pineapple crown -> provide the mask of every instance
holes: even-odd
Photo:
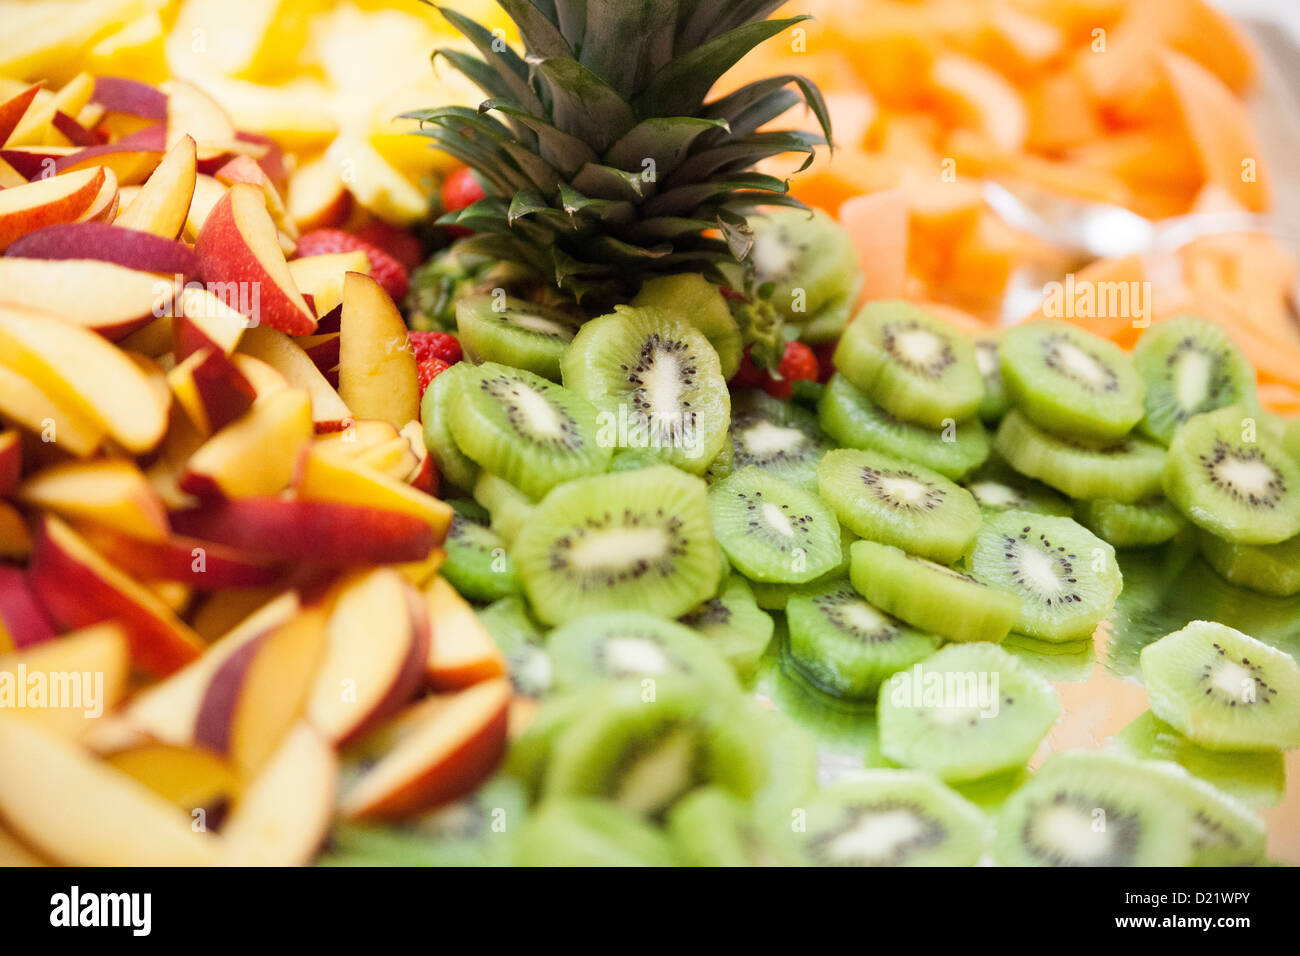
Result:
[[[485,185],[487,197],[438,221],[473,229],[464,250],[518,263],[579,300],[624,300],[648,274],[682,271],[703,272],[739,288],[752,237],[745,217],[760,205],[803,206],[787,194],[786,181],[751,170],[759,160],[789,152],[805,153],[804,168],[813,160],[814,146],[830,142],[830,117],[818,88],[805,77],[789,74],[759,80],[707,102],[713,84],[756,45],[809,17],[766,20],[783,0],[497,0],[517,26],[526,51],[520,56],[502,37],[452,9],[436,8],[474,47],[480,56],[454,49],[435,50],[488,96],[477,109],[448,105],[404,114],[421,122],[419,133],[475,170]],[[763,130],[768,123],[800,103],[810,106],[825,136],[794,130]]]

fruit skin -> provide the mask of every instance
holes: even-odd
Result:
[[[408,339],[418,362],[430,358],[437,358],[449,366],[463,359],[462,347],[456,337],[448,333],[435,331],[421,331],[413,330],[408,333]]]
[[[424,359],[417,360],[417,373],[421,399],[432,381],[443,372],[450,368],[450,364],[439,358],[431,356]]]
[[[444,182],[441,191],[441,200],[444,211],[449,213],[461,210],[486,197],[486,192],[472,169],[464,166],[449,175]],[[451,225],[447,227],[448,234],[455,238],[463,237],[472,234],[473,230],[462,226]]]
[[[817,356],[810,347],[799,341],[788,341],[775,374],[768,370],[757,368],[748,349],[744,353],[740,367],[729,383],[734,388],[760,388],[769,395],[781,399],[790,399],[795,381],[820,381],[820,365]]]
[[[306,233],[299,239],[296,253],[297,259],[324,254],[358,251],[364,251],[370,264],[370,274],[396,302],[401,303],[405,298],[410,284],[407,269],[389,254],[357,236],[339,229],[323,228]]]
[[[1300,593],[1300,536],[1272,545],[1247,545],[1225,540],[1203,531],[1199,535],[1201,553],[1209,564],[1224,578],[1237,586],[1279,597],[1287,597]]]

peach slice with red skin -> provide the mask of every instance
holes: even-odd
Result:
[[[103,169],[90,169],[60,177],[45,178],[0,191],[0,250],[5,249],[21,236],[51,225],[72,221],[89,207],[103,185],[105,175]]]
[[[139,579],[146,580],[176,581],[200,589],[245,588],[270,586],[282,576],[282,569],[276,564],[219,544],[173,535],[163,540],[151,541],[103,527],[85,526],[81,530],[88,543],[107,559]]]
[[[0,146],[4,145],[30,106],[42,84],[37,83],[14,95],[0,104]]]
[[[0,656],[0,672],[17,681],[20,672],[26,675],[30,688],[32,675],[45,674],[46,697],[37,702],[30,699],[17,701],[18,706],[7,709],[13,715],[34,722],[66,739],[76,739],[93,723],[112,711],[126,694],[130,672],[129,645],[122,628],[114,622],[106,622],[25,649],[19,652]],[[57,676],[74,674],[95,682],[95,686],[65,684],[72,692],[66,700],[62,694],[54,696]]]
[[[444,578],[436,577],[424,588],[424,597],[434,629],[426,666],[429,683],[438,691],[456,690],[487,680],[503,677],[506,672],[505,660],[492,638],[481,623],[473,609]]]
[[[173,341],[176,361],[180,361],[202,348],[212,348],[228,356],[233,352],[249,326],[246,317],[228,306],[205,288],[190,286],[183,289],[174,304],[175,309]]]
[[[339,369],[339,394],[357,417],[388,421],[396,428],[419,416],[419,391],[414,352],[407,346],[407,331],[404,320],[391,299],[375,279],[359,273],[347,273],[344,279],[341,321],[341,347]]]
[[[22,237],[8,248],[7,256],[31,259],[62,260],[91,259],[113,264],[128,269],[171,276],[179,274],[188,280],[198,275],[198,260],[192,249],[185,244],[115,224],[87,221],[50,226]]]
[[[163,128],[157,126],[146,128],[112,143],[84,148],[59,156],[54,163],[55,176],[95,167],[106,167],[114,173],[120,186],[136,185],[144,182],[159,164],[165,152],[165,138]]]
[[[203,748],[150,742],[140,742],[106,754],[104,762],[136,780],[206,826],[214,826],[240,794],[240,783],[230,764]]]
[[[338,445],[331,443],[319,443],[302,452],[294,487],[303,500],[370,506],[408,515],[426,522],[433,531],[435,544],[441,543],[451,522],[452,510],[446,503],[411,487],[401,480],[387,475],[337,451]],[[393,441],[395,446],[409,454],[409,446],[400,436]]]
[[[173,292],[170,282],[158,275],[87,256],[69,259],[4,257],[0,257],[0,302],[56,314],[63,323],[79,325],[115,342],[150,323],[165,311]]]
[[[18,486],[22,469],[22,453],[21,436],[16,430],[0,431],[0,498],[10,496]]]
[[[44,468],[28,476],[18,490],[18,499],[31,507],[55,513],[69,520],[87,521],[142,538],[156,541],[165,538],[169,531],[164,504],[151,487],[143,472],[129,459],[106,458],[84,461],[69,461]]]
[[[338,226],[346,219],[352,204],[351,197],[335,164],[326,158],[322,157],[301,165],[290,175],[288,189],[288,214],[299,230],[304,232],[316,229]]]
[[[240,308],[256,324],[264,324],[292,335],[310,334],[316,328],[316,317],[294,284],[262,191],[246,183],[235,183],[215,205],[200,229],[195,246],[205,281],[242,287],[238,296],[220,296],[233,308]],[[258,290],[257,307],[250,307],[251,295],[244,290]]]
[[[359,744],[351,755],[363,760],[372,754],[382,754],[343,796],[340,809],[346,819],[375,819],[396,818],[430,809],[468,794],[496,769],[506,747],[511,692],[508,680],[498,679],[479,683],[455,693],[433,696],[413,705]]]
[[[44,607],[39,603],[24,571],[10,565],[0,564],[0,645],[9,650],[21,650],[54,640],[56,632]]]
[[[92,101],[100,104],[109,111],[161,122],[167,119],[167,95],[152,85],[122,77],[102,76],[96,78]]]
[[[153,234],[168,239],[175,239],[180,233],[185,223],[195,187],[196,175],[196,148],[194,140],[188,136],[182,136],[168,151],[136,195],[117,216],[115,222],[121,226]]]
[[[25,561],[31,553],[32,539],[24,517],[15,506],[7,501],[0,499],[0,559],[18,561]],[[0,627],[0,647],[3,647],[3,629]]]
[[[104,430],[92,422],[79,411],[74,411],[67,403],[55,398],[35,385],[27,378],[0,364],[0,413],[30,432],[57,442],[59,447],[75,456],[83,457],[92,453],[103,440]]]
[[[64,627],[79,628],[115,619],[127,632],[133,664],[154,674],[167,675],[200,655],[203,646],[197,635],[153,594],[105,560],[60,519],[46,515],[38,527],[29,573],[30,587],[53,618]]]
[[[253,405],[257,396],[253,386],[228,356],[216,349],[202,348],[174,366],[167,375],[168,384],[176,399],[198,431],[206,437],[246,414]]]
[[[332,430],[337,424],[352,420],[352,413],[309,355],[293,339],[274,329],[260,326],[247,330],[239,344],[240,353],[259,359],[278,371],[290,386],[304,391],[309,395],[314,430]]]
[[[74,222],[101,222],[111,224],[117,213],[121,196],[121,192],[115,171],[108,167],[103,167],[105,176],[104,184],[89,207],[77,218]]]
[[[300,449],[313,435],[309,395],[302,390],[289,388],[279,390],[256,401],[245,415],[218,431],[192,456],[180,481],[181,490],[202,496],[251,497],[276,493],[287,487],[292,479]]]

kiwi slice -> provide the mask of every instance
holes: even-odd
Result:
[[[590,695],[588,711],[562,731],[555,741],[543,788],[546,796],[599,796],[649,817],[661,817],[676,800],[699,785],[713,784],[738,797],[747,798],[762,785],[765,773],[765,755],[760,741],[745,732],[747,722],[736,717],[747,702],[738,697],[716,698],[694,682],[660,679],[650,693],[639,680],[608,683]]]
[[[886,677],[932,654],[941,643],[938,637],[918,631],[884,613],[862,598],[845,580],[790,599],[786,609],[789,632],[789,653],[794,664],[811,680],[831,693],[851,699],[871,700]]]
[[[1052,433],[1094,440],[1112,440],[1124,437],[1143,416],[1145,387],[1130,357],[1114,344],[1073,325],[1055,320],[1039,320],[1011,328],[1004,336],[999,347],[1002,377],[1010,401],[1037,426]]]
[[[516,692],[527,697],[544,697],[551,691],[553,683],[553,669],[541,632],[529,614],[522,597],[513,596],[500,599],[477,613],[480,622],[505,656],[510,679]]]
[[[981,579],[1016,593],[1023,601],[1013,629],[1045,641],[1068,641],[1087,638],[1111,611],[1122,587],[1122,580],[1113,547],[1069,518],[1010,511],[986,516],[976,538],[969,568]]]
[[[527,794],[519,782],[509,777],[499,776],[487,782],[466,797],[395,825],[341,823],[331,834],[331,852],[319,862],[326,866],[476,867],[513,865],[517,835],[524,827],[527,814]]]
[[[735,452],[734,445],[729,434],[720,450],[702,476],[711,484],[729,476],[735,469]]]
[[[1236,405],[1194,417],[1177,432],[1171,444],[1164,473],[1165,496],[1193,523],[1221,537],[1247,544],[1276,544],[1300,534],[1300,464],[1287,455],[1279,445],[1256,433],[1257,421],[1244,406]]]
[[[874,605],[923,631],[936,633],[953,641],[1000,641],[1010,630],[1020,613],[1021,599],[1015,592],[982,580],[972,574],[913,555],[891,546],[863,540],[852,544],[851,579],[854,587]]]
[[[719,288],[697,273],[682,273],[651,278],[644,282],[631,304],[635,307],[654,307],[670,312],[697,328],[703,333],[718,354],[723,378],[729,380],[737,373],[741,362],[743,345],[741,330]]]
[[[732,566],[745,576],[754,580],[795,584],[810,581],[835,569],[841,563],[840,529],[834,513],[815,495],[751,466],[740,470],[710,487],[708,497],[714,532]]]
[[[976,413],[985,424],[995,425],[1011,407],[1002,379],[997,339],[986,337],[976,337],[973,341],[977,365],[983,378],[984,386],[984,395]]]
[[[1300,668],[1292,656],[1223,624],[1210,621],[1197,621],[1143,648],[1139,660],[1153,713],[1193,741],[1211,750],[1283,750],[1300,747]]]
[[[763,786],[749,798],[753,811],[760,819],[791,818],[792,813],[816,790],[818,771],[817,746],[810,734],[787,715],[779,711],[760,706],[751,710],[753,731],[763,745],[766,756],[767,773]]]
[[[1069,517],[1075,512],[1069,499],[1042,483],[1022,475],[1005,462],[1000,455],[995,453],[965,480],[964,486],[974,497],[982,512],[1016,510]]]
[[[1180,316],[1158,324],[1144,332],[1133,353],[1134,363],[1146,386],[1142,430],[1167,446],[1178,429],[1194,416],[1228,406],[1240,404],[1252,409],[1258,409],[1254,368],[1223,329],[1212,323],[1193,316]]]
[[[1082,682],[1088,680],[1092,673],[1096,659],[1094,641],[1090,638],[1065,642],[1049,642],[1012,631],[999,645],[1026,667],[1050,683],[1071,682]]]
[[[1007,799],[997,819],[994,854],[1000,864],[1021,866],[1185,866],[1193,862],[1192,821],[1188,806],[1169,800],[1169,783],[1144,762],[1108,752],[1073,751],[1050,755],[1031,779]]]
[[[834,343],[839,339],[853,315],[856,299],[856,295],[828,304],[799,328],[799,340],[810,345],[818,345]]]
[[[1115,745],[1124,752],[1139,758],[1167,761],[1178,764],[1190,773],[1249,806],[1256,807],[1276,806],[1285,795],[1286,775],[1283,753],[1276,751],[1216,751],[1199,746],[1162,721],[1150,711],[1146,711],[1123,729],[1115,739]]]
[[[937,429],[975,416],[984,395],[983,380],[970,339],[946,322],[914,304],[897,300],[880,300],[867,303],[846,329],[834,353],[836,370],[895,418]]]
[[[720,653],[742,681],[752,675],[771,639],[774,625],[771,616],[759,608],[755,601],[753,591],[744,577],[734,573],[729,575],[720,594],[707,600],[679,619],[680,623],[693,629]]]
[[[601,442],[610,447],[631,447],[651,450],[665,461],[697,475],[706,471],[725,443],[729,423],[730,401],[717,352],[699,329],[664,309],[617,306],[615,312],[586,322],[563,357],[562,366],[564,384],[602,409]]]
[[[1293,419],[1286,424],[1281,436],[1280,441],[1283,448],[1296,462],[1300,462],[1300,419]]]
[[[583,398],[531,372],[487,362],[473,370],[450,411],[451,432],[461,450],[485,470],[503,478],[531,497],[540,497],[556,485],[573,478],[604,472],[613,453],[610,446],[597,440],[597,410]]]
[[[534,501],[513,485],[490,472],[481,471],[473,487],[474,500],[490,515],[490,529],[509,547],[532,515],[535,505]]]
[[[603,679],[658,678],[668,675],[686,675],[723,692],[736,689],[736,680],[724,658],[697,633],[689,628],[642,611],[608,611],[578,618],[551,632],[545,643],[553,664],[555,686],[562,691],[577,688]]]
[[[782,401],[757,390],[741,390],[733,394],[730,432],[733,449],[733,465],[736,469],[752,466],[813,492],[817,491],[817,466],[822,456],[834,446],[822,431],[815,415],[805,409],[791,403]]]
[[[959,480],[983,463],[989,455],[990,446],[987,433],[977,418],[948,427],[935,429],[897,419],[878,406],[840,374],[836,373],[830,378],[818,404],[818,417],[823,430],[843,447],[876,451],[900,459],[916,462],[953,480]]]
[[[474,373],[474,367],[467,363],[457,362],[447,369],[430,383],[424,394],[421,404],[421,415],[425,444],[438,467],[440,474],[449,483],[467,491],[473,489],[479,473],[479,466],[459,449],[452,435],[450,424],[450,410],[468,386],[467,381]]]
[[[1166,457],[1164,449],[1155,443],[1132,436],[1114,441],[1096,444],[1050,434],[1037,427],[1016,408],[1001,420],[994,442],[995,448],[1017,472],[1043,482],[1074,498],[1106,498],[1124,502],[1142,501],[1161,494]]]
[[[1161,496],[1143,502],[1127,503],[1104,498],[1078,501],[1074,512],[1079,522],[1115,547],[1149,547],[1169,541],[1187,526],[1186,519]]]
[[[535,712],[521,733],[513,737],[502,767],[504,772],[524,785],[533,799],[539,798],[556,743],[565,731],[581,719],[587,712],[590,702],[589,687],[576,692],[549,696]]]
[[[560,378],[560,360],[580,325],[574,317],[555,309],[508,297],[479,294],[467,296],[456,303],[456,320],[460,340],[471,360],[477,363],[490,362],[525,369],[557,383]]]
[[[987,819],[976,807],[928,775],[902,770],[873,770],[825,787],[809,800],[805,812],[805,831],[792,833],[792,845],[809,866],[973,866],[985,850]]]
[[[1168,801],[1184,809],[1191,817],[1192,866],[1249,866],[1263,862],[1265,854],[1266,832],[1263,822],[1246,806],[1236,799],[1189,773],[1177,764],[1160,761],[1146,761],[1146,769],[1165,784]]]
[[[1216,572],[1235,585],[1265,594],[1281,597],[1288,597],[1300,593],[1300,535],[1276,544],[1254,545],[1224,540],[1201,530],[1199,537],[1201,553]]]
[[[839,449],[825,454],[818,468],[820,496],[831,505],[842,524],[863,538],[889,544],[944,564],[954,563],[968,550],[981,523],[981,510],[972,495],[943,476],[924,467],[865,450]]]
[[[534,510],[510,549],[534,612],[546,623],[559,623],[596,611],[625,609],[649,611],[676,618],[714,594],[721,579],[721,556],[714,537],[705,482],[672,467],[660,466],[575,480],[553,490]]]
[[[506,551],[505,542],[482,521],[468,515],[463,507],[452,506],[455,508],[443,545],[447,557],[438,572],[449,581],[459,593],[471,601],[487,603],[518,593],[521,587],[515,568]]]
[[[554,867],[674,867],[681,863],[669,838],[637,814],[606,800],[586,798],[552,798],[540,805],[528,820],[520,835],[517,850],[517,864],[523,866]]]
[[[752,219],[753,243],[749,257],[754,267],[754,279],[759,286],[771,283],[770,302],[792,324],[807,324],[828,308],[854,301],[862,281],[857,250],[850,235],[833,217],[819,210],[776,208]]]
[[[692,866],[721,867],[784,866],[791,863],[780,842],[771,840],[754,821],[752,812],[746,804],[721,788],[709,786],[698,788],[677,802],[668,815],[667,826],[681,857]]]
[[[881,751],[888,757],[906,766],[931,773],[946,781],[971,780],[1025,765],[1061,713],[1059,701],[1049,684],[996,645],[983,642],[949,646],[887,679],[881,689],[878,712]]]

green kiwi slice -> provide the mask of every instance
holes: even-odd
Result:
[[[1017,866],[1187,866],[1193,861],[1192,820],[1187,805],[1169,800],[1169,782],[1144,762],[1113,753],[1072,751],[1050,755],[1030,780],[1008,798],[997,819],[994,854],[999,864]]]
[[[861,537],[892,545],[946,565],[964,556],[981,524],[981,509],[969,492],[928,468],[866,450],[840,449],[826,453],[818,468],[820,496],[831,505],[842,524]]]
[[[809,323],[829,309],[855,300],[862,281],[857,250],[849,234],[834,218],[819,210],[777,208],[752,219],[753,243],[749,257],[754,267],[756,283],[761,286],[771,283],[770,301],[789,323],[801,325]]]
[[[518,593],[521,587],[515,568],[507,553],[504,540],[481,521],[467,514],[465,508],[453,505],[454,511],[443,545],[446,557],[439,571],[463,596],[472,601],[487,603]]]
[[[689,865],[711,867],[784,866],[791,862],[784,853],[780,842],[769,839],[753,819],[754,815],[746,804],[721,788],[709,786],[698,788],[677,802],[668,815],[667,826],[680,855]]]
[[[1179,428],[1194,416],[1236,404],[1258,409],[1254,368],[1223,328],[1195,316],[1180,316],[1153,326],[1143,333],[1133,353],[1134,363],[1146,386],[1142,430],[1167,446]]]
[[[562,692],[602,680],[630,678],[655,679],[670,675],[685,675],[724,692],[737,686],[735,677],[721,654],[690,628],[643,611],[610,611],[577,618],[551,632],[545,643],[552,662],[555,687]]]
[[[910,302],[880,299],[866,304],[846,329],[834,353],[835,368],[879,406],[898,419],[937,429],[974,417],[984,397],[984,384],[971,340],[948,323]]]
[[[1281,436],[1281,443],[1283,448],[1296,462],[1300,462],[1300,419],[1293,419],[1286,424]]]
[[[714,537],[706,485],[702,480],[665,465],[651,468],[579,479],[556,488],[536,506],[510,549],[533,610],[542,621],[555,624],[598,610],[644,610],[676,618],[716,593],[722,570],[721,555]]]
[[[1201,530],[1199,537],[1201,553],[1214,570],[1232,584],[1268,595],[1287,597],[1300,593],[1300,535],[1276,544],[1264,545],[1253,545],[1224,540]]]
[[[325,866],[472,867],[513,865],[518,832],[525,826],[528,804],[526,792],[519,782],[507,776],[499,776],[484,784],[468,796],[395,825],[342,823],[331,832],[331,852],[319,862]]]
[[[1105,499],[1084,500],[1077,502],[1075,512],[1078,521],[1106,541],[1118,548],[1154,546],[1169,541],[1187,526],[1186,519],[1161,496],[1142,502],[1128,503]]]
[[[771,616],[759,608],[750,585],[742,576],[733,573],[728,576],[720,595],[707,600],[679,619],[680,623],[693,629],[721,654],[739,678],[745,680],[753,674],[772,637],[774,625]]]
[[[973,341],[977,365],[983,378],[984,386],[984,394],[976,414],[988,425],[995,425],[1010,408],[1010,402],[1002,380],[998,347],[998,340],[990,337],[976,337]]]
[[[1088,680],[1092,673],[1096,660],[1095,645],[1091,637],[1075,641],[1059,642],[1048,642],[1023,634],[1011,632],[999,645],[1026,667],[1050,683],[1081,682]]]
[[[1055,692],[1049,684],[996,645],[981,642],[949,646],[887,679],[881,688],[878,714],[881,752],[904,766],[929,772],[946,781],[968,781],[1025,765],[1062,712]]]
[[[790,819],[792,814],[817,787],[818,767],[817,746],[810,734],[788,716],[780,711],[760,706],[751,710],[753,730],[762,743],[766,754],[767,775],[762,787],[749,799],[754,813],[761,819]]]
[[[786,609],[789,632],[789,654],[795,665],[811,680],[829,692],[847,698],[865,700],[873,698],[884,678],[932,654],[941,642],[937,636],[921,632],[884,613],[861,597],[845,580],[790,599]]]
[[[1000,641],[1010,630],[1020,613],[1021,599],[1017,593],[982,580],[972,574],[906,553],[895,547],[864,540],[853,543],[850,575],[854,588],[875,606],[923,631],[932,632],[954,641]]]
[[[792,845],[809,866],[973,866],[985,849],[987,819],[976,807],[928,775],[902,770],[873,770],[825,787],[807,802],[805,831],[792,834]]]
[[[822,431],[815,415],[792,403],[782,401],[757,390],[741,390],[733,394],[730,432],[733,449],[733,465],[735,469],[752,466],[811,491],[817,491],[817,467],[822,456],[834,446]]]
[[[1281,802],[1285,794],[1286,774],[1283,754],[1278,751],[1217,751],[1199,746],[1162,721],[1150,711],[1146,711],[1123,729],[1115,738],[1115,745],[1124,752],[1139,758],[1166,761],[1176,763],[1192,774],[1249,806],[1256,807],[1275,806]]]
[[[425,443],[437,466],[442,477],[449,483],[467,491],[472,490],[479,475],[479,466],[462,452],[453,438],[450,425],[450,410],[468,387],[467,381],[474,373],[474,367],[468,363],[458,361],[429,383],[421,402],[421,416]]]
[[[1300,747],[1300,668],[1292,656],[1223,624],[1210,621],[1193,621],[1182,629],[1144,647],[1139,658],[1152,712],[1193,741],[1211,750],[1283,750]]]
[[[742,574],[753,580],[795,584],[807,582],[834,570],[841,562],[840,529],[834,513],[815,495],[751,466],[740,470],[710,487],[708,497],[715,535],[732,566]]]
[[[658,829],[636,814],[606,800],[586,798],[552,798],[544,802],[529,818],[520,835],[517,851],[517,864],[523,866],[554,867],[673,867],[681,864],[671,841]]]
[[[1132,436],[1105,443],[1095,444],[1051,434],[1037,427],[1016,408],[1001,420],[994,442],[995,448],[1017,472],[1041,481],[1073,498],[1106,498],[1124,502],[1141,501],[1161,495],[1166,456],[1164,449],[1155,443]]]
[[[717,699],[692,681],[658,680],[650,693],[639,680],[610,683],[591,693],[587,713],[564,729],[555,742],[543,785],[545,796],[598,796],[652,818],[662,816],[678,799],[699,785],[713,784],[740,798],[748,798],[762,785],[766,770],[762,743],[746,732],[741,705],[754,706],[738,697]]]
[[[914,461],[953,480],[959,480],[983,463],[989,455],[989,438],[981,422],[975,418],[952,426],[935,429],[897,419],[872,401],[838,372],[830,378],[818,404],[818,417],[823,430],[843,447],[871,450],[905,460]]]
[[[1236,799],[1193,775],[1177,764],[1160,761],[1146,761],[1146,768],[1165,784],[1169,801],[1185,809],[1191,818],[1192,866],[1250,866],[1263,862],[1265,854],[1266,832],[1263,822],[1246,806]]]
[[[1070,500],[1041,482],[1022,475],[1005,462],[999,454],[995,453],[965,480],[964,486],[974,497],[982,512],[995,512],[1015,510],[1069,517],[1075,512]]]
[[[1014,327],[1005,334],[999,346],[1003,383],[1013,404],[1037,426],[1052,433],[1097,441],[1120,439],[1143,417],[1145,386],[1130,357],[1112,343],[1069,323],[1044,319]]]
[[[512,740],[503,764],[503,772],[522,783],[535,801],[540,795],[556,743],[565,731],[587,713],[589,702],[589,687],[567,694],[555,694],[547,697],[520,734]]]
[[[1041,640],[1059,642],[1088,638],[1099,623],[1109,615],[1120,592],[1123,581],[1112,546],[1069,518],[1011,511],[987,515],[976,538],[969,568],[981,579],[1018,594],[1022,602],[1013,629]]]
[[[635,307],[656,307],[672,313],[700,330],[717,352],[724,379],[729,380],[735,375],[741,363],[743,344],[741,330],[719,288],[695,272],[649,278],[644,283],[631,304]]]
[[[555,382],[560,380],[560,360],[580,325],[574,317],[558,310],[509,297],[480,294],[465,297],[456,303],[456,320],[460,340],[471,360],[477,363],[491,362],[524,369]]]
[[[509,677],[516,692],[522,696],[540,698],[550,693],[553,685],[553,669],[550,657],[545,648],[541,632],[529,614],[522,597],[512,596],[499,600],[478,612],[479,620],[506,658]]]
[[[450,411],[451,432],[459,448],[485,470],[503,478],[531,497],[540,497],[556,485],[573,478],[606,471],[613,448],[597,440],[597,411],[587,400],[531,372],[487,362],[474,369]]]
[[[490,514],[490,529],[509,547],[532,515],[535,505],[534,500],[505,480],[487,471],[481,471],[473,487],[474,501]]]
[[[694,474],[704,473],[722,448],[728,433],[730,401],[717,352],[699,329],[664,309],[617,306],[615,312],[586,322],[563,357],[562,366],[564,385],[601,408],[600,442],[610,448],[638,448],[651,450],[664,461]]]
[[[735,469],[735,452],[734,445],[729,434],[720,450],[704,473],[705,480],[711,484],[729,476]]]
[[[1257,435],[1257,421],[1244,406],[1236,405],[1194,417],[1177,432],[1170,446],[1164,474],[1165,495],[1192,523],[1221,537],[1247,544],[1276,544],[1300,534],[1300,465],[1264,435]]]

